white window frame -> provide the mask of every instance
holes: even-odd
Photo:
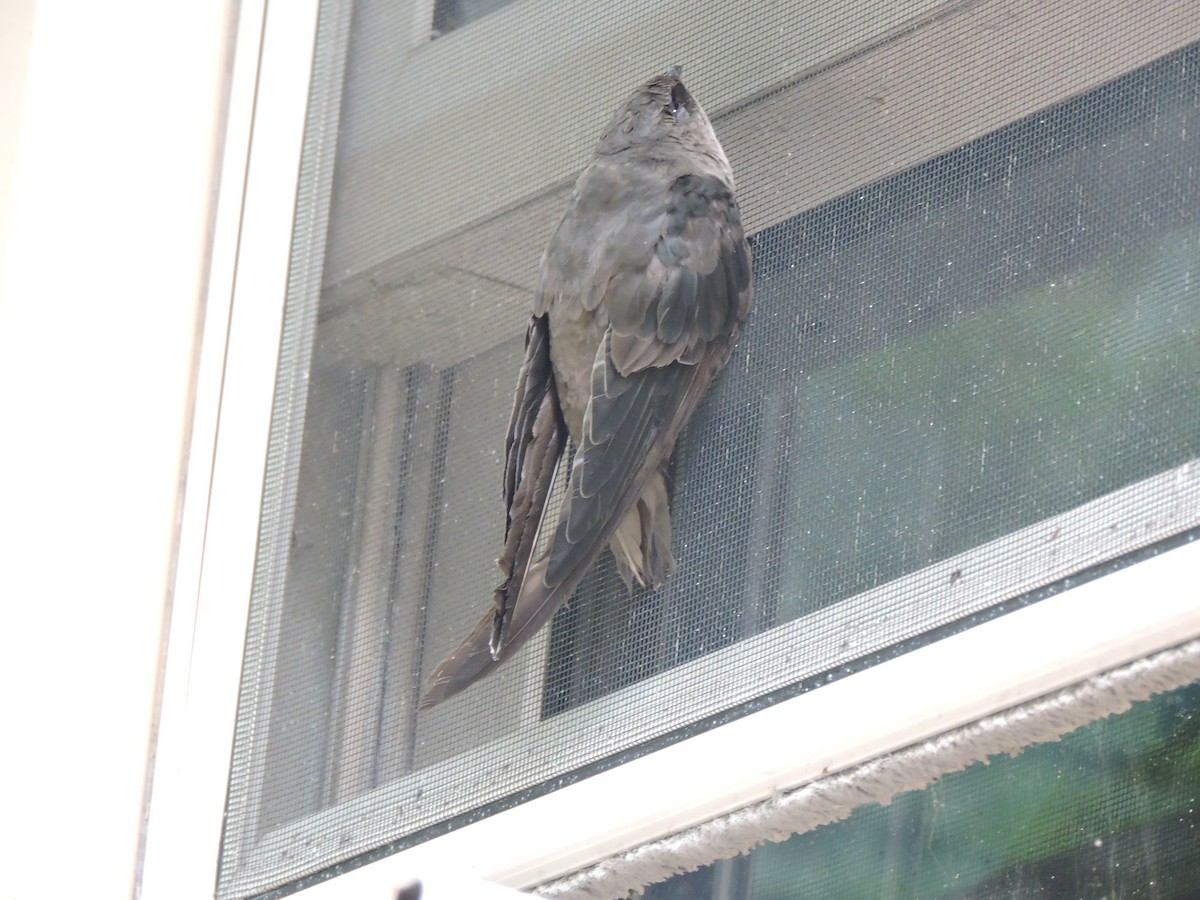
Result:
[[[305,897],[388,897],[409,877],[448,871],[522,889],[538,885],[674,833],[978,720],[1200,637],[1200,604],[1192,573],[1200,570],[1200,544],[1181,546],[831,684],[703,733],[304,890]],[[216,880],[271,413],[318,8],[317,0],[272,4],[242,3],[197,401],[155,772],[140,886],[143,898],[210,897]],[[1169,476],[1194,485],[1200,473],[1186,465]],[[850,721],[846,710],[873,709],[877,716]],[[736,754],[738,767],[723,765]]]
[[[142,897],[211,897],[214,893],[262,489],[262,480],[288,272],[301,144],[306,118],[318,0],[271,4],[257,0],[241,4],[195,410],[188,491],[184,506],[174,605],[168,638],[161,714],[140,879]]]

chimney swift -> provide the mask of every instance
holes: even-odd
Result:
[[[468,637],[430,674],[420,708],[429,708],[483,678],[524,644],[566,601],[607,544],[625,581],[657,589],[674,567],[666,470],[676,441],[716,373],[727,363],[752,300],[751,256],[736,203],[731,167],[703,109],[684,87],[677,66],[645,83],[618,109],[576,185],[543,256],[507,440],[503,488],[507,525],[494,603]],[[547,510],[553,479],[568,438],[576,448],[564,507],[556,518]]]

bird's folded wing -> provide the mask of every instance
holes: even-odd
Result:
[[[628,234],[622,246],[646,248],[625,266],[619,257],[610,261],[611,269],[593,274],[609,285],[603,300],[610,326],[593,362],[590,402],[584,417],[582,440],[572,467],[567,502],[546,554],[532,561],[501,639],[501,654],[506,656],[531,637],[568,598],[610,539],[625,513],[638,499],[647,481],[671,451],[715,374],[726,364],[751,300],[750,262],[739,214],[730,190],[719,179],[688,175],[673,181],[663,207],[666,211],[643,240]]]
[[[431,673],[420,708],[428,708],[468,686],[496,664],[494,650],[500,646],[498,637],[505,630],[539,535],[554,477],[568,434],[561,413],[550,361],[548,323],[546,316],[533,316],[526,335],[526,357],[519,374],[515,401],[507,436],[503,494],[507,514],[504,550],[498,562],[504,578],[494,591],[494,603],[468,637]]]

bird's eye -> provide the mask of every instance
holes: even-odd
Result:
[[[677,82],[671,89],[669,104],[666,110],[673,116],[679,117],[681,112],[686,116],[686,106],[690,98],[688,93],[682,84]]]

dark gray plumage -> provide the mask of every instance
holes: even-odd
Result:
[[[624,580],[657,588],[675,567],[665,471],[677,439],[715,374],[726,364],[752,300],[751,260],[734,194],[731,168],[706,116],[673,69],[647,82],[617,111],[575,187],[567,209],[544,254],[506,446],[504,498],[508,514],[504,550],[499,562],[503,575],[491,608],[464,642],[431,673],[421,707],[427,709],[483,677],[531,637],[569,597],[606,544],[611,547]],[[553,477],[568,435],[577,449],[566,503],[552,537],[542,534]]]

